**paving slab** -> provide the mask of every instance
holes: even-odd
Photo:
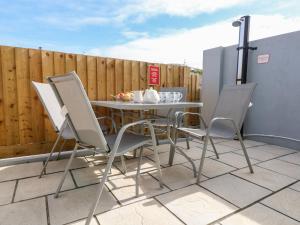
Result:
[[[12,201],[14,190],[16,183],[16,181],[7,181],[9,182],[4,182],[0,183],[0,205],[2,205],[10,203]]]
[[[60,173],[48,174],[42,177],[43,178],[36,177],[28,178],[20,180],[19,179],[18,185],[16,190],[15,201],[19,201],[23,200],[42,196],[55,193],[63,174],[61,171]],[[74,189],[75,187],[74,183],[71,177],[70,173],[68,173],[61,190],[65,190]]]
[[[42,162],[31,162],[33,163],[28,163],[12,165],[8,166],[0,167],[0,182],[5,181],[23,178],[27,177],[36,176],[40,174],[43,165]]]
[[[267,169],[262,168],[257,166],[253,166],[254,173],[253,174],[249,173],[249,169],[247,168],[241,169],[233,172],[231,173],[242,178],[250,181],[256,184],[260,185],[269,189],[273,191],[276,191],[296,181],[296,179],[277,173]]]
[[[202,182],[201,185],[202,186],[214,193],[239,207],[244,207],[266,196],[272,192],[266,189],[261,187],[239,178],[229,174],[227,174]]]
[[[0,206],[0,221],[1,225],[47,225],[46,202],[44,197],[42,198],[38,198],[30,200],[19,202],[2,206]]]
[[[107,185],[112,192],[120,202],[124,205],[144,199],[152,197],[156,195],[164,193],[169,191],[169,189],[165,187],[161,188],[160,189],[159,183],[157,180],[148,174],[141,174],[140,179],[139,192],[139,196],[136,197],[135,190],[136,178],[137,177],[132,175],[130,176],[119,175],[117,176],[111,177],[107,183]]]
[[[147,225],[182,225],[184,224],[159,203],[153,199],[148,199],[150,200],[145,200],[125,206],[105,213],[98,215],[97,217],[101,225],[142,225],[140,224]]]
[[[235,214],[220,222],[221,225],[299,225],[299,222],[296,221],[263,205],[259,204],[256,204],[252,206],[236,214]]]
[[[259,166],[268,169],[272,170],[279,173],[296,179],[300,179],[300,166],[284,161],[276,159],[265,162],[264,162],[257,164]]]
[[[231,204],[217,196],[206,190],[196,185],[193,185],[188,187],[167,193],[156,197],[158,200],[160,202],[185,223],[191,225],[206,225],[235,211],[237,208]]]
[[[287,188],[263,200],[262,203],[270,207],[271,208],[276,210],[284,214],[293,218],[299,222],[300,222],[300,192]]]
[[[50,220],[51,225],[60,225],[85,218],[87,217],[89,212],[90,208],[95,200],[96,196],[96,193],[98,185],[92,185],[85,187],[81,188],[60,193],[59,198],[54,198],[54,195],[48,196],[48,200]],[[117,202],[110,192],[105,188],[102,193],[100,200],[95,212],[99,213],[110,210],[118,206]]]

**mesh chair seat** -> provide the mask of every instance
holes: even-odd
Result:
[[[160,118],[155,120],[151,123],[155,126],[162,127],[164,127],[168,126],[168,119],[166,118]],[[173,124],[169,122],[169,125],[171,125]]]
[[[128,152],[128,149],[132,149],[133,150],[138,148],[144,145],[150,141],[152,140],[150,139],[152,138],[141,135],[131,133],[125,132],[127,133],[124,133],[116,155],[122,155],[125,153],[123,152]],[[106,140],[108,145],[110,149],[112,149],[115,143],[117,136],[117,134],[112,134],[114,135],[110,135],[106,136]]]
[[[232,132],[226,130],[216,129],[212,129],[210,133],[210,137],[219,138],[231,139],[232,138],[235,136]],[[178,130],[185,132],[192,136],[197,137],[205,137],[206,135],[206,130],[202,129],[195,128],[191,128],[181,127],[183,128],[178,128]]]

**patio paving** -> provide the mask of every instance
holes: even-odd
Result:
[[[232,141],[216,140],[216,146],[221,158],[217,160],[209,144],[204,166],[202,179],[199,186],[193,176],[191,164],[180,154],[176,153],[173,167],[168,165],[168,157],[169,145],[164,144],[158,147],[162,168],[164,188],[160,189],[151,148],[145,149],[141,169],[139,196],[135,198],[135,174],[137,162],[129,153],[126,162],[128,172],[124,174],[118,158],[115,162],[92,221],[91,225],[170,225],[180,225],[184,224],[199,225],[209,224],[220,225],[293,225],[300,224],[300,152],[290,149],[249,140],[245,142],[255,174],[250,174],[244,157],[238,142]],[[105,168],[105,157],[98,156],[94,158],[90,156],[76,158],[68,174],[59,198],[55,199],[53,195],[67,161],[66,159],[50,162],[44,177],[39,180],[38,176],[42,168],[43,162],[36,162],[0,167],[0,225],[83,225],[95,195],[98,184]],[[198,170],[203,144],[191,141],[191,150],[184,150],[194,161]],[[185,142],[180,142],[180,147],[186,148]]]

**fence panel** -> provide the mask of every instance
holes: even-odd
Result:
[[[111,95],[121,92],[135,90],[143,90],[147,88],[148,70],[148,65],[156,65],[160,67],[161,79],[160,86],[166,87],[183,86],[188,88],[188,100],[199,101],[200,95],[200,82],[201,78],[196,74],[191,73],[189,67],[177,65],[158,64],[143,62],[74,54],[44,50],[30,49],[4,46],[0,46],[0,158],[37,154],[49,152],[51,146],[56,137],[56,134],[36,94],[31,85],[31,81],[45,82],[48,76],[58,75],[73,71],[77,72],[91,100],[112,100]],[[98,112],[103,114],[109,111],[104,109],[99,109]],[[158,91],[160,87],[155,87]]]

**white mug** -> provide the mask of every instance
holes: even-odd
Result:
[[[142,103],[143,101],[143,91],[133,91],[133,101],[137,103]]]

